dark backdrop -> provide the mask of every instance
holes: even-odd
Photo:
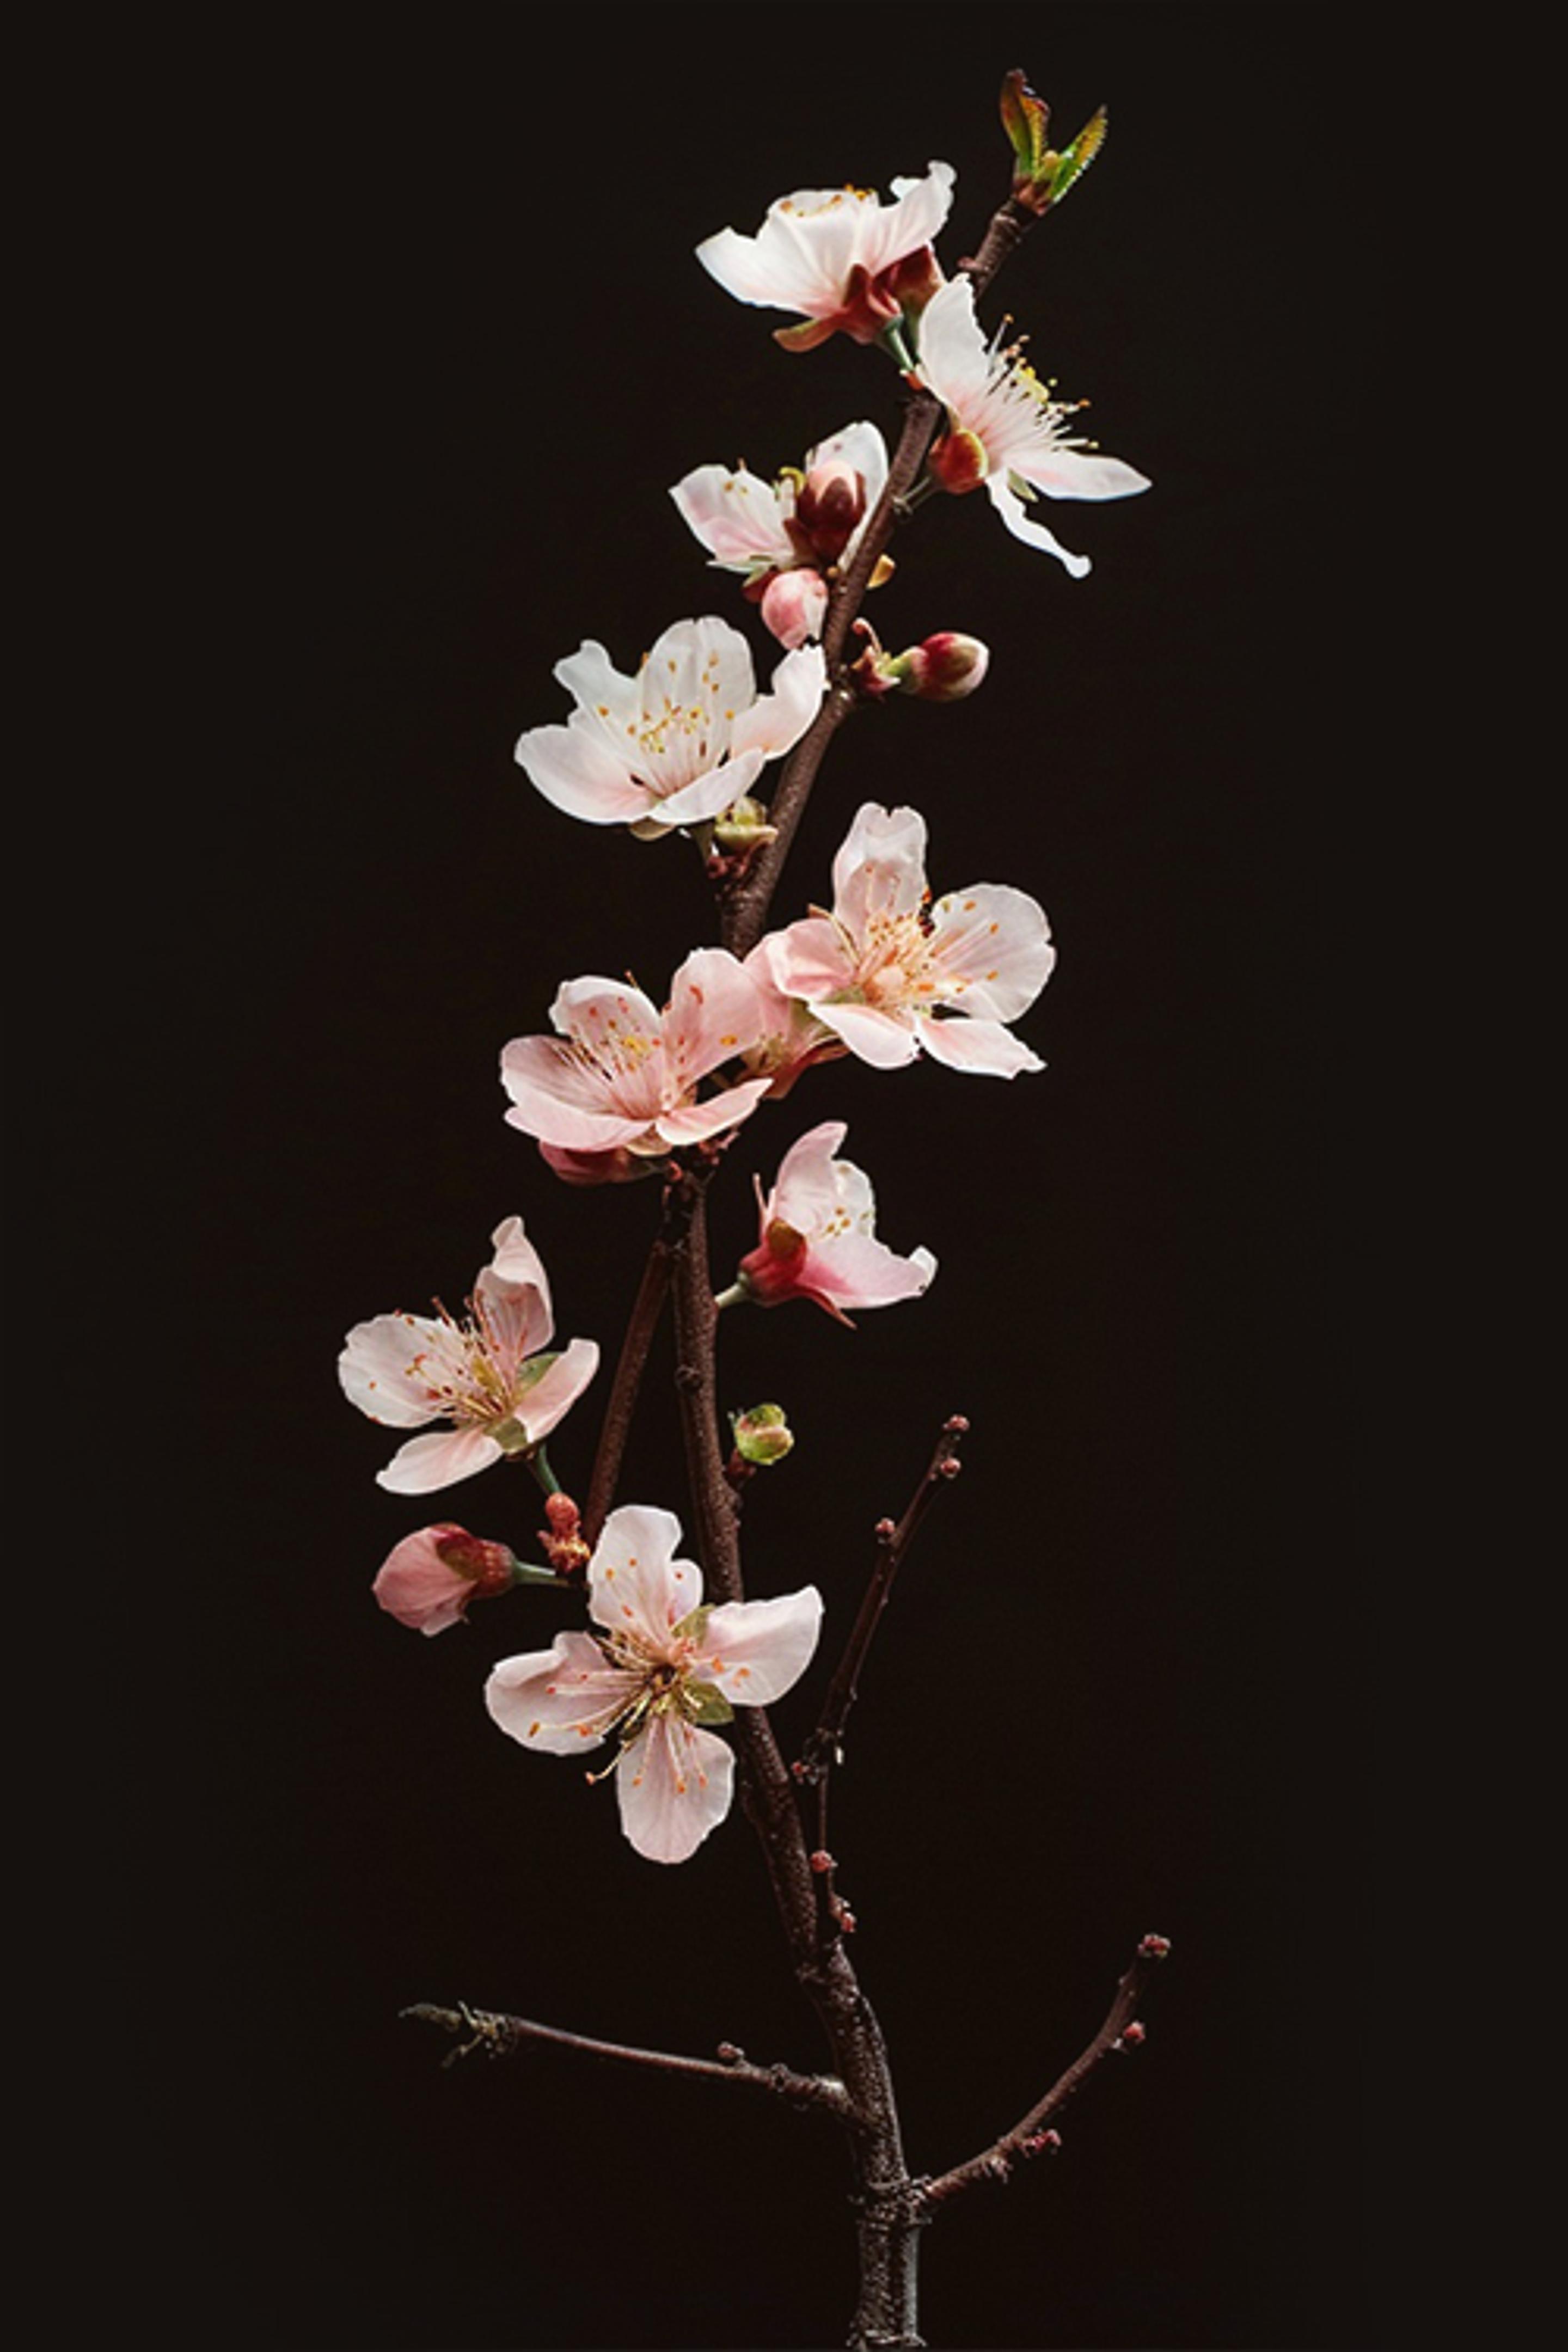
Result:
[[[670,619],[707,609],[763,633],[684,531],[665,487],[711,458],[769,469],[861,414],[897,429],[893,372],[847,341],[791,358],[692,261],[695,243],[794,186],[958,167],[947,259],[971,249],[1007,179],[994,92],[1022,63],[1069,131],[1108,101],[1106,154],[992,297],[1150,494],[1048,516],[1096,567],[1081,584],[1008,538],[982,499],[925,509],[872,612],[890,643],[958,625],[992,646],[992,678],[962,708],[889,707],[840,737],[797,845],[778,915],[803,912],[858,803],[913,801],[930,822],[932,881],[1009,880],[1046,904],[1061,961],[1022,1030],[1050,1066],[1016,1083],[836,1064],[744,1130],[713,1213],[721,1264],[751,1244],[745,1179],[817,1118],[845,1117],[892,1244],[942,1259],[931,1297],[842,1331],[804,1306],[725,1325],[725,1397],[785,1401],[801,1444],[747,1501],[752,1590],[819,1580],[843,1629],[882,1512],[901,1507],[945,1413],[972,1417],[967,1468],[921,1539],[867,1682],[835,1822],[861,1967],[892,2044],[912,2163],[940,2170],[1009,2124],[1090,2033],[1141,1932],[1173,1937],[1141,2055],[1109,2063],[1065,2119],[1062,2158],[946,2217],[925,2246],[927,2333],[945,2346],[1355,2346],[1380,2340],[1363,2141],[1374,1879],[1345,1234],[1335,1210],[1359,835],[1381,779],[1344,716],[1363,641],[1347,547],[1362,469],[1355,403],[1378,364],[1377,187],[1353,140],[1323,163],[1325,50],[1344,22],[1316,9],[1130,5],[535,13],[256,37],[197,116],[162,111],[104,232],[122,268],[133,514],[122,604],[168,718],[100,839],[105,958],[89,1075],[73,1049],[44,1125],[79,1268],[111,1278],[112,1403],[91,1408],[131,1506],[94,1623],[93,1720],[107,1728],[89,1935],[129,2069],[85,2114],[125,2122],[116,2211],[144,2270],[83,2276],[188,2340],[299,2352],[837,2342],[853,2292],[839,2147],[810,2119],[557,2056],[448,2071],[401,2004],[461,1997],[616,2037],[816,2063],[749,1834],[737,1818],[679,1871],[643,1864],[618,1835],[613,1794],[500,1738],[479,1703],[487,1665],[566,1622],[552,1595],[519,1595],[433,1643],[377,1613],[367,1583],[400,1533],[445,1511],[521,1544],[536,1517],[510,1471],[419,1506],[373,1484],[391,1442],[342,1402],[333,1360],[351,1321],[466,1288],[502,1214],[521,1212],[552,1273],[562,1329],[614,1347],[654,1211],[648,1191],[570,1192],[500,1118],[499,1045],[539,1028],[563,976],[630,966],[652,990],[713,924],[692,856],[572,824],[532,793],[510,756],[520,730],[565,716],[552,663],[593,635],[626,667]],[[657,1379],[623,1492],[683,1508],[670,1409]],[[177,576],[173,618],[141,609],[140,550]],[[552,1449],[569,1484],[586,1476],[591,1401]],[[808,1725],[806,1692],[776,1710],[786,1746]]]

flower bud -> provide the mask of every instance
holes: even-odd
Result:
[[[721,814],[715,824],[714,840],[726,854],[750,850],[775,837],[776,830],[768,821],[768,810],[764,804],[749,796],[742,796]]]
[[[833,459],[812,467],[797,495],[794,520],[805,535],[814,551],[825,564],[838,560],[866,510],[866,483],[861,472],[843,459]]]
[[[792,651],[820,633],[828,601],[827,584],[819,572],[806,567],[776,572],[763,593],[760,610],[764,624],[779,642]]]
[[[932,702],[952,702],[964,698],[982,683],[989,664],[989,650],[983,642],[961,633],[943,631],[929,635],[921,644],[898,656],[883,658],[883,673],[899,690]]]
[[[471,1601],[499,1596],[517,1580],[518,1563],[507,1545],[474,1537],[456,1523],[437,1523],[405,1538],[391,1551],[374,1581],[373,1591],[379,1604],[401,1622],[432,1635],[460,1621]]]
[[[971,429],[956,425],[935,441],[928,458],[929,472],[942,488],[954,495],[963,495],[981,486],[991,467],[983,440]]]
[[[765,1403],[731,1417],[735,1449],[742,1460],[756,1466],[765,1465],[780,1460],[792,1450],[795,1441],[783,1408],[776,1404]]]

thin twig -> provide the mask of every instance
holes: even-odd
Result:
[[[928,2214],[969,2189],[985,2182],[1006,2183],[1017,2163],[1059,2145],[1057,2134],[1046,2128],[1051,2116],[1061,2108],[1110,2050],[1137,2046],[1145,2037],[1136,2013],[1141,1992],[1149,1977],[1168,1954],[1171,1946],[1163,1937],[1146,1935],[1121,1979],[1104,2022],[1087,2048],[1015,2126],[973,2158],[938,2177],[916,2184],[919,2205]]]
[[[662,2073],[739,2084],[775,2095],[801,2107],[816,2106],[842,2116],[848,2112],[849,2101],[844,2084],[831,2075],[803,2075],[782,2064],[756,2066],[733,2044],[721,2042],[716,2061],[611,2042],[507,2014],[471,2009],[464,2002],[452,2009],[421,2001],[404,2010],[400,2014],[468,2038],[443,2062],[447,2065],[478,2051],[493,2059],[513,2055],[528,2042],[547,2042],[592,2056]]]
[[[944,1423],[930,1462],[900,1520],[882,1519],[876,1529],[878,1555],[861,1606],[825,1699],[820,1717],[795,1768],[796,1776],[815,1784],[824,1780],[839,1748],[846,1722],[858,1692],[858,1675],[889,1596],[895,1576],[934,1495],[959,1472],[958,1448],[970,1425],[963,1415],[953,1415]]]
[[[651,1245],[621,1347],[592,1470],[584,1517],[584,1535],[590,1547],[596,1545],[605,1519],[612,1506],[645,1367],[669,1287],[670,1247],[661,1229]]]

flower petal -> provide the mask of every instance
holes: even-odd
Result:
[[[616,1777],[623,1830],[635,1849],[646,1858],[668,1864],[685,1861],[728,1812],[732,1797],[733,1760],[726,1743],[710,1732],[662,1714],[654,1717],[624,1751]]]
[[[596,1342],[574,1338],[539,1381],[525,1391],[514,1415],[533,1444],[541,1442],[553,1430],[596,1374],[600,1352]]]
[[[410,1439],[375,1476],[379,1486],[391,1492],[413,1495],[435,1491],[475,1475],[502,1457],[502,1449],[495,1439],[478,1429],[467,1428]]]
[[[724,1088],[704,1099],[661,1111],[655,1124],[655,1132],[668,1146],[676,1147],[704,1140],[744,1121],[773,1089],[773,1080],[769,1076]]]
[[[1047,446],[1036,452],[1025,445],[1008,452],[1007,468],[1050,496],[1092,501],[1131,496],[1152,486],[1148,478],[1125,462],[1100,453],[1060,446]]]
[[[512,1040],[502,1050],[500,1076],[512,1105],[504,1116],[509,1123],[551,1145],[575,1151],[605,1150],[634,1142],[645,1133],[649,1120],[616,1109],[602,1080],[583,1072],[570,1046],[554,1038],[532,1037]]]
[[[818,1642],[824,1603],[816,1587],[809,1586],[795,1593],[763,1601],[722,1603],[712,1611],[707,1620],[691,1671],[696,1679],[715,1684],[733,1705],[770,1705],[794,1685],[809,1663]]]
[[[710,821],[721,814],[734,801],[750,793],[767,755],[759,749],[748,751],[704,772],[689,782],[648,802],[645,814],[650,825],[667,827],[672,830]]]
[[[732,471],[714,463],[696,469],[671,488],[670,495],[687,525],[721,566],[748,572],[761,565],[792,563],[795,551],[784,525],[784,517],[774,486],[743,468]]]
[[[441,1415],[447,1404],[446,1352],[451,1343],[447,1328],[429,1318],[396,1312],[363,1322],[351,1328],[338,1363],[341,1384],[349,1399],[372,1420],[395,1427],[418,1427]]]
[[[842,1121],[826,1121],[801,1136],[780,1162],[774,1186],[764,1209],[763,1224],[780,1219],[800,1234],[813,1236],[831,1221],[839,1202],[839,1187],[833,1158],[847,1138],[847,1126]]]
[[[1046,1067],[1046,1064],[1003,1024],[986,1019],[956,1018],[924,1020],[921,1024],[921,1040],[928,1055],[957,1070],[1008,1077]]]
[[[861,806],[833,863],[834,918],[861,941],[873,917],[897,918],[918,910],[926,887],[925,859],[927,835],[925,823],[917,811],[907,806],[889,811],[873,803]]]
[[[905,1258],[868,1234],[850,1233],[808,1253],[799,1283],[802,1289],[837,1311],[876,1308],[922,1295],[934,1276],[937,1262],[930,1251],[921,1246]]]
[[[1024,502],[1008,486],[1003,474],[993,475],[984,487],[1008,530],[1027,545],[1058,556],[1072,578],[1082,578],[1091,570],[1091,559],[1068,551],[1045,526],[1030,520]]]
[[[931,948],[942,976],[942,1002],[961,1002],[965,1013],[1005,1022],[1015,1020],[1036,1000],[1053,969],[1056,956],[1045,911],[1031,896],[1011,886],[981,885],[945,895],[932,909]]]
[[[644,1679],[639,1674],[612,1665],[596,1641],[582,1631],[559,1633],[551,1650],[518,1655],[498,1662],[485,1686],[486,1706],[497,1725],[525,1746],[553,1754],[571,1754],[596,1746],[637,1695]]]
[[[826,681],[826,660],[820,645],[803,645],[784,656],[773,672],[772,693],[758,697],[750,709],[738,714],[731,738],[736,752],[759,748],[766,758],[774,758],[792,748],[817,715]]]
[[[626,1505],[607,1516],[587,1570],[590,1615],[608,1631],[627,1634],[659,1657],[667,1651],[674,1627],[702,1601],[702,1577],[697,1564],[675,1556],[683,1538],[679,1521],[672,1513],[654,1507]]]
[[[913,1017],[901,1021],[888,1013],[862,1004],[821,1003],[812,1007],[816,1017],[837,1034],[854,1055],[878,1068],[900,1067],[917,1058],[920,1049],[920,1035]]]
[[[703,949],[690,953],[672,977],[669,1003],[661,1019],[661,1039],[673,1094],[682,1094],[722,1063],[747,1049],[763,1032],[763,1011],[754,982],[742,964],[725,949]]]
[[[565,726],[549,725],[528,730],[518,740],[513,755],[537,790],[562,812],[593,824],[622,823],[647,814],[651,797],[646,787],[634,779],[624,759],[608,748],[597,729],[577,712]]]

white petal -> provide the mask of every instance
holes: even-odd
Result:
[[[670,1864],[686,1860],[729,1811],[732,1795],[733,1760],[726,1743],[711,1733],[659,1715],[626,1747],[615,1776],[624,1832],[636,1850],[647,1859]]]
[[[1150,479],[1124,462],[1100,453],[1051,446],[1035,453],[1025,445],[1008,452],[1007,467],[1052,497],[1099,501],[1130,496],[1151,487]]]
[[[809,1238],[830,1222],[839,1205],[840,1189],[833,1158],[847,1138],[847,1129],[842,1121],[826,1121],[800,1137],[779,1165],[774,1187],[768,1202],[768,1220],[779,1219]]]
[[[651,824],[673,830],[716,819],[737,800],[749,793],[762,769],[766,755],[762,750],[750,750],[707,771],[677,790],[648,800],[645,812]]]
[[[559,1633],[551,1650],[512,1656],[498,1663],[486,1684],[485,1701],[491,1717],[503,1730],[527,1747],[552,1754],[573,1754],[596,1746],[642,1687],[643,1675],[612,1665],[596,1642],[584,1632]]]
[[[1044,1068],[1046,1064],[1001,1024],[983,1019],[929,1019],[921,1023],[921,1038],[928,1055],[957,1070],[1007,1077]]]
[[[447,1402],[442,1355],[449,1339],[445,1327],[430,1319],[404,1314],[380,1316],[352,1328],[339,1360],[339,1379],[347,1397],[372,1420],[395,1427],[417,1427],[442,1414]],[[433,1377],[428,1369],[433,1360],[437,1367]]]
[[[901,1022],[889,1014],[865,1005],[819,1003],[813,1005],[814,1015],[843,1040],[854,1055],[878,1068],[900,1067],[918,1057],[921,1040],[913,1018]]]
[[[1005,1022],[1014,1021],[1036,1000],[1053,969],[1056,957],[1045,912],[1031,896],[1012,887],[982,884],[945,895],[932,909],[931,950],[942,976],[942,1002],[959,1004],[965,1013]]]
[[[587,1570],[590,1615],[608,1631],[626,1633],[655,1654],[663,1654],[674,1626],[702,1601],[702,1577],[695,1562],[676,1557],[683,1534],[676,1515],[656,1507],[626,1505],[608,1514]]]
[[[736,752],[759,748],[768,759],[776,757],[793,747],[811,724],[820,707],[826,678],[825,654],[819,645],[803,645],[784,656],[773,672],[772,693],[760,697],[736,720],[731,740]]]
[[[471,1428],[411,1438],[377,1475],[377,1483],[390,1492],[411,1495],[433,1492],[479,1473],[502,1456],[502,1449],[494,1438],[479,1430]]]
[[[742,469],[732,471],[716,464],[697,468],[671,488],[670,495],[689,528],[720,564],[746,572],[762,563],[789,564],[795,561],[795,550],[785,528],[778,497],[772,484]]]
[[[624,822],[647,813],[649,792],[633,778],[625,761],[610,751],[596,730],[578,714],[565,726],[547,726],[530,730],[520,738],[513,755],[542,795],[564,813],[594,824]]]
[[[822,1596],[814,1585],[796,1592],[766,1601],[721,1603],[708,1618],[691,1672],[696,1680],[716,1684],[733,1705],[770,1705],[794,1685],[809,1663],[818,1642],[823,1609]]]
[[[907,806],[889,811],[875,803],[863,804],[833,862],[834,915],[858,940],[872,915],[898,916],[913,912],[921,906],[925,889],[926,825],[918,812]]]
[[[1044,525],[1031,520],[1023,500],[1009,488],[1004,476],[996,473],[988,479],[984,487],[1009,532],[1031,547],[1057,555],[1073,579],[1084,577],[1091,568],[1090,559],[1067,550]]]
[[[536,1444],[547,1437],[594,1379],[598,1367],[600,1352],[596,1342],[574,1338],[541,1379],[524,1393],[515,1416],[523,1427],[531,1442]]]
[[[922,312],[919,323],[919,370],[932,391],[963,420],[963,404],[984,394],[991,370],[985,341],[975,316],[972,279],[961,274],[941,288]]]

